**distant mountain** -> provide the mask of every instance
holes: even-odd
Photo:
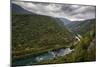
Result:
[[[65,18],[54,18],[57,22],[59,25],[66,27],[66,25],[71,23],[71,21]]]
[[[73,32],[73,33],[82,34],[83,34],[89,31],[90,28],[91,30],[91,26],[95,25],[95,21],[97,20],[93,19],[90,19],[82,21],[69,21],[66,19],[60,19],[64,24],[66,28],[67,28]]]
[[[80,21],[74,21],[66,26],[71,29],[73,31],[77,33],[81,34],[85,33],[89,31],[93,25],[95,25],[96,20],[94,19],[88,19],[90,20]]]
[[[59,18],[61,19],[59,20],[64,22],[64,25],[66,25],[70,23],[71,23],[71,21],[65,18]]]
[[[12,13],[17,14],[34,14],[30,12],[21,7],[20,6],[13,3],[12,2],[11,8],[12,6],[11,10],[12,8]]]

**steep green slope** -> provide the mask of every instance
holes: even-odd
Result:
[[[57,25],[57,21],[52,18],[47,16],[37,15],[23,15],[25,14],[17,15],[13,14],[12,17],[12,54],[13,60],[15,59],[24,57],[29,55],[34,54],[34,55],[37,54],[47,51],[58,48],[69,46],[73,39],[72,40],[73,36],[70,33],[66,28],[62,27],[58,24]]]
[[[43,61],[38,64],[50,64],[54,63],[52,64],[59,63],[67,63],[71,62],[69,63],[76,62],[82,62],[91,61],[95,61],[96,59],[96,33],[95,20],[94,23],[91,27],[91,29],[89,29],[89,31],[85,33],[78,43],[74,46],[73,45],[74,51],[73,53],[72,51],[72,53],[62,57],[58,57],[53,59],[54,60]]]

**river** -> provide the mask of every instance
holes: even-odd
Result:
[[[72,52],[73,50],[74,52],[74,49],[66,48],[62,48],[58,49],[46,52],[42,54],[38,55],[34,57],[35,56],[26,57],[23,59],[19,59],[18,61],[14,61],[13,64],[14,65],[20,66],[27,65],[33,65],[37,64],[37,62],[48,60],[52,59],[56,57],[63,56]]]

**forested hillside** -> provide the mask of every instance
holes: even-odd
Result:
[[[58,48],[69,46],[73,39],[73,35],[71,35],[71,33],[63,26],[62,28],[57,22],[57,21],[52,18],[47,16],[38,15],[34,15],[26,14],[28,15],[22,14],[13,14],[12,17],[12,52],[13,60],[19,58],[29,55],[34,54],[34,55],[37,54],[47,51]]]
[[[96,59],[96,32],[95,21],[95,20],[91,22],[93,22],[95,23],[91,25],[91,29],[87,30],[89,31],[85,33],[82,37],[79,42],[76,43],[78,44],[73,45],[72,48],[74,48],[74,52],[72,52],[72,53],[62,57],[58,57],[53,59],[53,60],[44,61],[43,63],[43,61],[38,64],[50,64],[54,63],[52,64],[59,63],[66,63],[79,62],[93,61],[97,60]]]
[[[71,28],[69,29],[71,30],[75,33],[81,34],[82,35],[89,31],[92,27],[92,25],[96,24],[95,23],[95,19],[87,19],[89,20],[79,21],[74,21],[66,25],[67,28]]]

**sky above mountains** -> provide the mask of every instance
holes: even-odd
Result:
[[[95,10],[96,10],[95,6],[80,5],[76,5],[64,4],[59,4],[55,3],[57,4],[53,3],[45,3],[41,2],[43,3],[37,2],[24,2],[12,1],[12,3],[16,4],[28,11],[29,11],[33,13],[44,15],[56,17],[59,17],[66,18],[72,21],[76,21],[90,19],[95,18]]]

